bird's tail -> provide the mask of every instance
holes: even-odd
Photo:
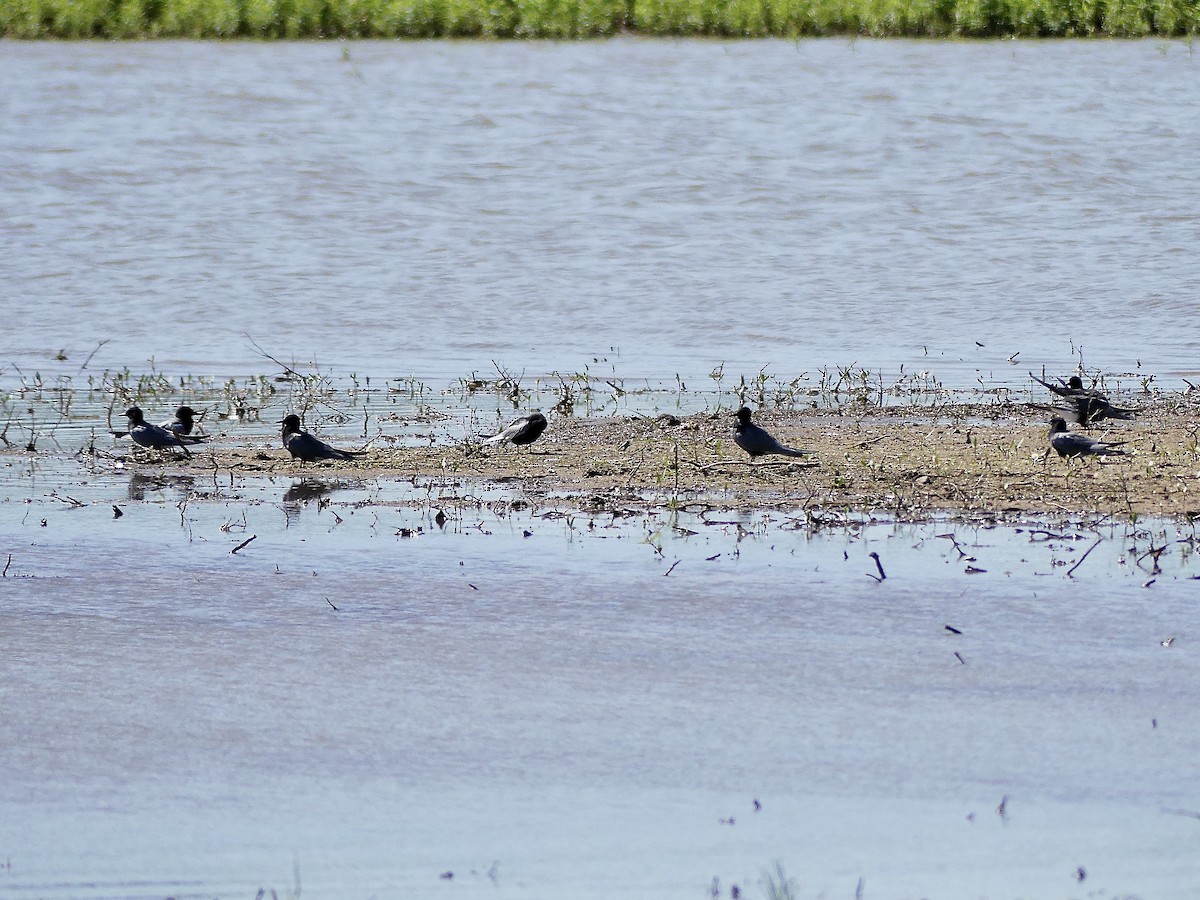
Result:
[[[1091,406],[1085,403],[1051,407],[1055,413],[1076,424],[1086,427],[1100,422],[1105,419],[1115,419],[1129,421],[1136,419],[1136,410],[1111,407],[1102,408]]]
[[[1125,441],[1118,442],[1105,442],[1093,451],[1099,455],[1126,455],[1125,451],[1119,448],[1129,442]]]

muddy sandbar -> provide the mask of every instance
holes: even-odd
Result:
[[[752,463],[733,442],[730,410],[679,417],[674,415],[552,419],[546,434],[532,447],[483,447],[473,444],[400,447],[381,432],[354,461],[312,465],[291,461],[279,446],[237,447],[231,438],[217,436],[182,467],[277,475],[331,472],[354,477],[473,480],[498,484],[535,497],[566,496],[586,508],[644,507],[648,503],[735,509],[766,508],[803,510],[815,516],[844,511],[882,513],[909,521],[938,516],[997,517],[1032,514],[1188,518],[1200,517],[1200,450],[1191,405],[1172,402],[1143,407],[1137,421],[1087,429],[1087,434],[1123,443],[1124,456],[1064,461],[1048,451],[1045,408],[1018,404],[796,412],[759,412],[755,419],[785,443],[813,451],[805,459],[764,458]]]

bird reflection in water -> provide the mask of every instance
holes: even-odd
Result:
[[[288,526],[294,524],[298,519],[302,510],[314,500],[318,501],[318,509],[326,496],[344,485],[339,483],[310,478],[301,478],[294,481],[284,494],[282,500],[283,508]]]
[[[130,476],[127,498],[132,501],[141,501],[146,499],[147,494],[154,494],[169,490],[176,490],[181,497],[187,497],[194,489],[194,477],[184,475],[149,474],[135,473]]]

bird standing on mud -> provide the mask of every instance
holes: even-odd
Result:
[[[1029,373],[1032,378],[1069,403],[1065,411],[1070,413],[1077,423],[1085,426],[1107,418],[1112,419],[1131,420],[1136,417],[1136,411],[1113,406],[1104,395],[1097,391],[1084,388],[1081,378],[1077,375],[1070,376],[1065,385],[1047,382]]]
[[[313,462],[324,459],[333,460],[349,460],[361,455],[359,451],[346,451],[335,448],[321,441],[317,438],[301,430],[301,424],[299,416],[295,414],[290,414],[282,420],[282,444],[289,452],[292,458],[296,458],[306,462]]]
[[[137,445],[150,449],[163,449],[178,448],[183,450],[185,454],[190,456],[190,452],[176,433],[159,426],[145,422],[143,411],[136,405],[129,408],[125,413],[130,422],[129,436]]]
[[[161,428],[184,437],[191,436],[195,423],[196,412],[187,405],[176,408],[174,419],[161,423]],[[192,440],[200,440],[199,435]]]
[[[514,420],[498,433],[485,439],[483,443],[488,444],[500,444],[508,442],[518,446],[528,445],[537,440],[546,429],[548,422],[544,415],[538,411]]]
[[[1069,432],[1065,420],[1058,416],[1051,418],[1049,434],[1050,447],[1062,458],[1078,457],[1092,455],[1125,455],[1125,451],[1115,448],[1126,442],[1113,442],[1100,441],[1084,435]]]
[[[736,444],[750,455],[752,460],[760,456],[774,454],[795,457],[810,455],[813,451],[790,448],[780,443],[768,432],[751,421],[752,411],[743,405],[735,414],[737,421],[734,438]]]

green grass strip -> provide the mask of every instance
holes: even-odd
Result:
[[[334,38],[531,38],[567,39],[601,37],[624,31],[647,35],[782,37],[837,35],[987,38],[1005,36],[1038,37],[1106,36],[1111,37],[1190,37],[1200,31],[1200,0],[0,0],[0,36],[19,39],[60,38],[238,38],[261,39]]]

